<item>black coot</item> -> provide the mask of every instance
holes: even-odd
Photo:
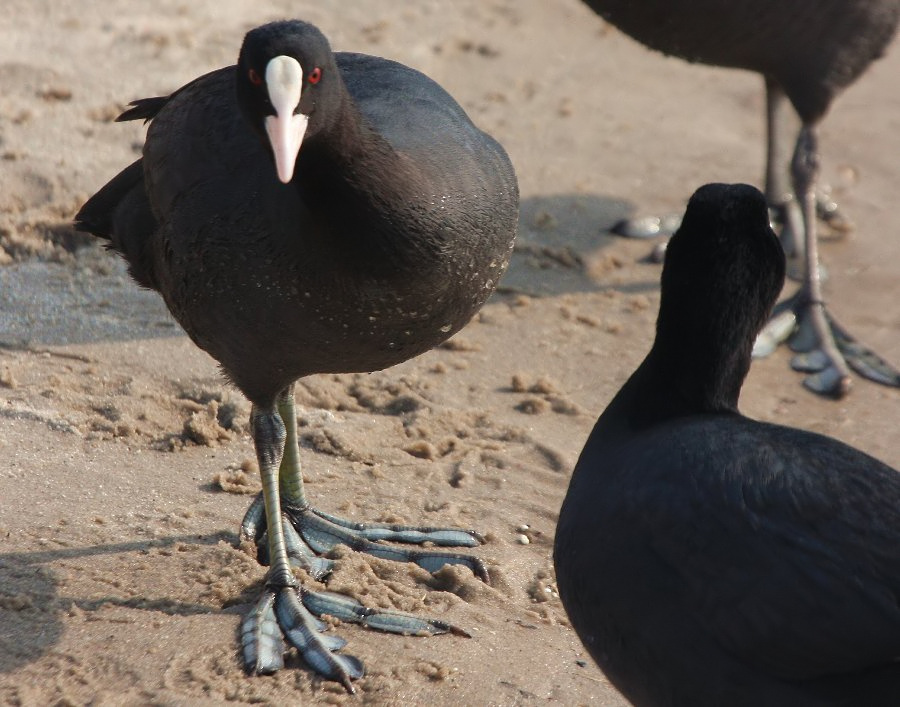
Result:
[[[413,69],[382,58],[352,53],[333,53],[325,37],[311,24],[284,20],[248,32],[236,65],[205,74],[167,97],[139,100],[120,119],[152,119],[141,158],[118,175],[85,204],[76,218],[77,227],[105,238],[124,256],[136,281],[159,292],[190,338],[220,362],[223,372],[253,402],[252,425],[264,490],[245,516],[241,532],[259,541],[262,558],[270,560],[264,595],[243,624],[244,657],[251,672],[271,672],[283,666],[284,635],[317,672],[346,684],[363,673],[358,659],[334,652],[343,641],[323,632],[311,613],[326,613],[390,631],[418,634],[453,630],[448,624],[387,611],[373,611],[334,594],[314,594],[298,586],[289,565],[298,563],[318,577],[327,574],[330,563],[317,556],[338,543],[435,570],[447,562],[465,564],[485,578],[484,564],[470,556],[430,550],[402,550],[377,540],[473,546],[480,540],[474,531],[356,525],[313,509],[305,496],[300,468],[292,387],[297,378],[316,373],[372,371],[390,366],[433,348],[463,327],[493,291],[508,262],[517,227],[518,190],[513,168],[501,145],[474,126],[459,105],[437,84]]]
[[[811,373],[803,383],[817,393],[840,397],[850,389],[850,367],[865,377],[887,385],[900,386],[900,372],[862,346],[832,320],[825,307],[821,292],[816,234],[816,184],[819,168],[816,128],[837,95],[856,80],[885,51],[900,23],[900,0],[797,0],[787,3],[776,0],[585,0],[586,4],[611,23],[649,47],[689,61],[756,71],[764,77],[767,91],[768,132],[766,194],[770,204],[783,213],[787,224],[782,238],[790,255],[796,250],[804,252],[804,274],[801,289],[783,308],[782,318],[765,331],[757,353],[766,353],[792,334],[791,347],[800,353],[791,363],[795,369]],[[792,158],[782,138],[787,97],[802,122]],[[787,184],[787,166],[791,163],[793,190]],[[797,327],[784,327],[783,316],[794,319]],[[794,243],[796,230],[805,235],[801,243]]]
[[[650,353],[599,418],[578,461],[560,514],[554,556],[560,595],[578,636],[609,679],[636,705],[710,707],[888,706],[900,704],[900,477],[896,471],[860,451],[825,436],[747,419],[736,410],[740,389],[749,368],[754,338],[769,314],[782,285],[785,261],[777,238],[769,227],[766,202],[760,191],[745,185],[706,185],[694,195],[666,254],[656,338]]]

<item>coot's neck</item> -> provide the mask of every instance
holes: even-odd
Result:
[[[334,111],[330,125],[302,144],[292,184],[300,194],[303,202],[312,212],[324,216],[318,221],[330,231],[335,246],[346,250],[374,267],[380,263],[390,267],[418,262],[435,255],[434,229],[428,227],[426,214],[419,206],[430,194],[430,185],[413,163],[398,152],[368,124],[345,89],[340,106]]]
[[[749,332],[731,331],[707,331],[709,338],[699,339],[697,330],[670,331],[664,324],[658,327],[657,339],[648,355],[622,388],[598,421],[598,428],[608,427],[612,435],[642,430],[679,417],[702,414],[736,414],[741,387],[750,367],[753,336]],[[737,328],[742,322],[733,322]]]

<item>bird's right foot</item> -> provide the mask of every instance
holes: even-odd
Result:
[[[331,617],[345,623],[355,623],[384,632],[415,636],[428,636],[450,633],[469,638],[467,632],[446,622],[388,609],[368,607],[348,596],[332,592],[313,592],[293,581],[275,583],[270,580],[256,603],[243,620],[241,627],[241,643],[245,667],[250,674],[271,674],[283,668],[285,655],[291,645],[296,648],[307,664],[319,675],[341,683],[349,693],[355,692],[352,681],[361,678],[365,672],[363,664],[356,656],[337,653],[346,645],[346,640],[336,634],[326,632],[326,624],[317,617]]]

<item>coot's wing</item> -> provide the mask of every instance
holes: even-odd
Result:
[[[75,228],[109,240],[112,248],[121,253],[129,264],[129,272],[139,284],[155,289],[159,289],[159,281],[154,269],[153,240],[159,225],[146,188],[144,158],[137,160],[123,170],[105,185],[83,205],[74,219]],[[131,102],[132,107],[118,116],[117,121],[143,119],[149,121],[156,117],[163,108],[182,93],[191,91],[217,75],[231,72],[233,67],[215,71],[195,79],[168,96],[142,99]]]
[[[114,226],[114,215],[118,207],[132,190],[141,190],[143,185],[143,165],[142,160],[138,159],[119,173],[105,185],[84,204],[74,218],[74,225],[77,230],[91,233],[96,236],[109,240],[113,240]]]
[[[347,88],[366,120],[397,151],[408,155],[428,172],[433,181],[442,178],[448,182],[443,185],[449,193],[459,193],[502,190],[505,199],[495,207],[505,215],[518,211],[518,187],[512,165],[502,146],[476,126],[455,99],[435,81],[415,69],[387,59],[349,52],[341,52],[334,55]]]
[[[85,203],[74,218],[74,226],[77,230],[91,233],[110,242],[110,247],[123,255],[128,264],[129,274],[142,286],[158,290],[159,284],[154,268],[150,243],[158,225],[147,197],[144,182],[143,159],[138,159],[113,178]]]
[[[709,445],[696,460],[694,478],[710,518],[701,524],[694,523],[696,508],[683,516],[683,522],[654,535],[654,549],[688,587],[695,618],[732,655],[784,679],[800,680],[851,672],[900,660],[900,477],[897,472],[869,456],[832,439],[798,430],[754,423],[767,434],[738,429],[717,438],[708,434]]]

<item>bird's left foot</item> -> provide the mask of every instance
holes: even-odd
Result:
[[[821,395],[838,398],[843,397],[850,389],[850,369],[865,378],[884,385],[900,388],[900,372],[870,349],[861,344],[830,316],[823,303],[810,301],[801,291],[778,305],[771,319],[758,336],[753,351],[754,357],[766,357],[785,340],[796,354],[791,362],[792,369],[809,374],[803,384],[812,391]]]
[[[437,546],[475,547],[483,542],[482,536],[474,531],[449,528],[421,527],[375,523],[367,524],[349,521],[311,507],[299,508],[284,505],[282,509],[282,522],[290,564],[306,569],[315,579],[327,575],[331,568],[331,561],[320,556],[341,543],[354,550],[384,559],[405,562],[412,562],[433,573],[446,564],[464,565],[486,583],[489,579],[487,569],[482,560],[472,555],[437,550],[404,548],[386,544],[382,541],[422,545],[428,543]],[[241,524],[241,536],[256,543],[259,562],[268,565],[268,548],[263,497],[259,496],[250,506]]]

